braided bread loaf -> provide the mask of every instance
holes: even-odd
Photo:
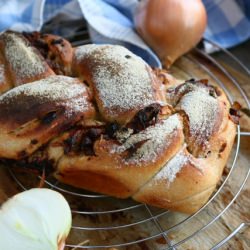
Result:
[[[0,158],[5,161],[38,168],[45,165],[47,169],[51,169],[58,180],[73,186],[122,198],[131,197],[137,201],[160,207],[188,213],[194,212],[206,202],[218,183],[232,147],[236,132],[236,125],[231,121],[229,113],[230,105],[223,91],[216,87],[209,85],[206,80],[189,80],[181,84],[163,70],[150,68],[143,60],[121,46],[107,45],[88,45],[72,48],[68,41],[53,35],[42,35],[38,33],[20,34],[8,31],[0,35]]]

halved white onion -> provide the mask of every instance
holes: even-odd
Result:
[[[2,208],[0,210],[0,249],[5,250],[61,250],[64,248],[64,244],[70,230],[72,221],[71,212],[68,204],[64,197],[59,193],[49,189],[41,188],[35,188],[16,195],[3,204]]]

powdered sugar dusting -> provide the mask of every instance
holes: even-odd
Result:
[[[192,91],[183,96],[178,106],[185,111],[189,118],[191,136],[193,136],[197,142],[201,142],[205,140],[212,134],[218,111],[219,108],[217,99],[211,96],[207,93],[203,91],[197,91]]]
[[[78,46],[75,50],[75,55],[76,59],[78,62],[90,55],[92,53],[99,48],[103,47],[101,46],[103,45],[98,45],[98,46],[94,44],[88,44],[86,45]]]
[[[183,150],[182,150],[172,158],[161,170],[154,178],[153,180],[154,182],[158,182],[160,180],[166,180],[170,183],[174,181],[176,177],[177,173],[179,173],[182,168],[189,160],[189,156],[185,154]]]
[[[38,103],[40,99],[43,102],[49,101],[62,102],[69,107],[68,113],[70,113],[73,111],[81,111],[85,110],[87,106],[87,102],[84,96],[86,93],[86,87],[82,84],[81,84],[75,79],[70,77],[62,76],[51,76],[44,79],[30,83],[19,86],[12,89],[1,96],[0,97],[0,103],[15,102],[15,98],[18,98],[18,96],[30,96],[36,99]]]
[[[5,72],[5,68],[3,64],[1,64],[0,67],[0,83],[3,82],[4,82],[4,81],[5,75],[4,77]]]
[[[92,67],[95,86],[97,90],[97,94],[107,112],[111,114],[119,112],[123,112],[128,110],[141,108],[149,104],[155,103],[152,85],[152,80],[148,70],[147,65],[142,59],[135,55],[125,48],[121,46],[99,45],[100,46],[93,45],[81,46],[76,51],[76,57],[78,61],[86,57],[90,58]]]
[[[5,46],[5,55],[6,59],[9,63],[15,72],[15,74],[19,76],[20,77],[31,77],[42,73],[46,70],[44,63],[41,59],[35,52],[33,48],[27,44],[26,45],[26,41],[17,35],[13,33],[5,33],[1,36],[4,36]]]
[[[204,85],[202,84],[189,82],[185,82],[185,83],[168,89],[167,94],[166,96],[168,101],[174,106],[178,103],[181,97],[186,93],[196,91],[202,92],[208,94],[209,92],[208,88]],[[176,91],[177,90],[179,91]]]
[[[120,146],[116,146],[110,153],[121,153],[132,147],[136,144],[140,142],[144,142],[141,147],[139,147],[133,155],[129,158],[125,160],[125,164],[135,164],[139,166],[144,162],[155,162],[159,154],[168,146],[171,141],[172,140],[168,137],[176,134],[173,132],[182,126],[179,118],[177,114],[176,114],[166,119],[161,121],[155,125],[149,127],[143,131],[137,134],[135,134],[129,137],[124,144]]]

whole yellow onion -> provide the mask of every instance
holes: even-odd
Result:
[[[141,36],[145,41],[157,54],[163,62],[164,66],[168,67],[179,57],[187,52],[197,44],[201,38],[205,30],[207,22],[207,17],[204,5],[201,0],[142,0],[138,5],[138,7],[135,12],[134,19],[136,29]]]

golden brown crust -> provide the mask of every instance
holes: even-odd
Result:
[[[121,198],[131,197],[138,201],[164,208],[187,213],[193,213],[206,202],[218,183],[231,150],[236,132],[236,126],[229,117],[230,104],[222,90],[209,84],[206,80],[197,81],[192,79],[181,84],[164,70],[156,69],[152,70],[145,62],[121,46],[101,45],[88,45],[72,49],[70,43],[56,36],[36,33],[21,35],[7,31],[0,36],[0,66],[3,65],[3,76],[0,80],[0,93],[5,92],[0,98],[0,158],[22,160],[22,164],[28,163],[37,165],[45,160],[53,164],[55,177],[64,183]],[[55,76],[53,72],[69,76]],[[17,55],[12,54],[17,49]],[[24,61],[21,56],[28,59]],[[33,62],[38,61],[38,66]]]
[[[222,172],[225,165],[227,157],[231,150],[229,145],[221,157],[213,156],[199,161],[196,159],[192,159],[193,163],[189,161],[183,165],[181,169],[178,173],[175,180],[171,183],[168,178],[163,176],[159,181],[156,177],[153,179],[137,193],[133,197],[135,200],[160,207],[165,207],[171,210],[189,213],[193,213],[206,202],[216,186],[221,177]],[[228,139],[232,140],[232,131],[230,131],[230,138]],[[227,142],[232,145],[232,141]]]
[[[221,177],[225,165],[231,151],[235,136],[236,130],[235,124],[225,115],[224,122],[216,132],[210,139],[210,152],[205,158],[196,158],[187,151],[187,146],[185,145],[165,166],[161,171],[133,196],[135,200],[161,207],[166,207],[171,210],[189,213],[193,213],[205,203],[215,188]],[[223,100],[229,105],[227,99]]]
[[[111,122],[115,121],[121,124],[124,124],[130,121],[139,110],[153,103],[161,103],[166,104],[165,93],[165,87],[160,82],[150,68],[143,60],[121,46],[99,45],[85,45],[76,48],[74,54],[72,64],[72,69],[73,73],[87,83],[91,88],[100,113],[105,120]]]
[[[15,86],[17,86],[26,83],[35,81],[50,76],[55,74],[48,65],[45,60],[40,54],[37,49],[31,46],[29,42],[25,37],[18,33],[10,31],[6,31],[0,35],[0,50],[2,54],[4,59],[7,72]]]
[[[41,54],[46,60],[49,65],[54,71],[56,74],[65,75],[71,75],[71,65],[73,53],[73,49],[70,43],[66,40],[59,36],[50,34],[42,34],[38,32],[34,32],[30,33],[23,33],[23,34],[29,41]]]
[[[9,91],[0,97],[0,121],[1,125],[0,144],[0,157],[11,158],[22,158],[29,155],[41,146],[48,142],[50,139],[59,134],[81,119],[85,118],[93,117],[95,113],[92,105],[89,101],[88,93],[86,87],[76,79],[63,76],[53,76],[42,80],[19,86]]]
[[[162,153],[157,155],[161,158],[164,154],[164,159],[161,163],[161,167],[156,167],[157,163],[155,162],[150,166],[146,163],[141,165],[137,162],[133,167],[132,171],[128,167],[129,159],[122,167],[117,169],[121,163],[114,154],[110,157],[110,150],[103,153],[100,149],[109,148],[106,141],[97,142],[95,149],[97,156],[89,157],[78,156],[74,157],[63,157],[58,163],[56,177],[63,182],[76,186],[122,198],[126,198],[131,195],[135,200],[156,206],[162,207],[177,211],[188,213],[194,212],[206,202],[218,183],[232,147],[236,131],[234,123],[229,119],[228,112],[230,106],[225,94],[217,89],[218,95],[212,97],[215,98],[218,112],[214,114],[214,120],[210,121],[210,133],[208,137],[206,133],[204,137],[197,137],[196,140],[202,139],[201,144],[206,145],[199,150],[199,158],[196,157],[197,151],[194,152],[194,147],[190,147],[190,140],[186,137],[186,143],[184,143],[184,136],[175,144],[168,145],[167,153],[172,150],[172,154]],[[76,179],[84,179],[87,181],[78,181],[74,182],[73,176],[81,176],[82,169],[82,177]],[[205,88],[206,98],[210,98],[210,94]],[[198,105],[202,105],[203,99],[199,99]],[[106,187],[105,183],[108,179],[110,186]],[[85,179],[86,175],[94,180]],[[179,109],[177,110],[183,118],[183,116]],[[202,84],[199,88],[207,87]],[[185,136],[190,136],[188,133],[186,134],[184,129]],[[185,113],[189,114],[188,108]],[[200,134],[204,133],[201,128]],[[187,126],[183,119],[184,126]],[[94,178],[98,179],[97,184]],[[154,171],[149,170],[154,167]],[[204,114],[208,111],[203,110]],[[191,149],[191,153],[187,151]],[[114,188],[117,184],[118,188]],[[142,175],[143,180],[140,179]]]
[[[156,173],[160,170],[166,161],[174,155],[184,142],[184,138],[181,125],[181,117],[172,117],[163,122],[159,121],[155,126],[150,126],[147,130],[149,136],[154,129],[163,137],[160,145],[155,143],[154,139],[148,136],[148,141],[144,142],[146,133],[142,132],[137,134],[137,138],[131,138],[134,140],[145,143],[134,151],[132,155],[130,155],[130,148],[127,149],[122,146],[117,145],[117,141],[111,140],[106,140],[102,138],[96,141],[94,146],[95,156],[87,156],[81,155],[77,156],[63,156],[58,163],[57,170],[55,174],[57,178],[66,183],[80,187],[122,198],[127,198],[133,194]],[[90,179],[80,182],[75,183],[72,177],[78,175],[78,179],[81,179],[81,173],[84,180],[86,174],[90,176],[104,176],[103,180],[99,177],[97,183],[95,178]],[[143,148],[147,154],[150,154],[144,158],[140,153]],[[118,183],[120,183],[120,187],[110,189],[110,185],[114,187]],[[159,153],[154,157],[153,153],[156,149]],[[174,121],[175,123],[170,131],[169,128]],[[108,185],[104,183],[109,179]],[[59,144],[56,143],[54,147]]]

